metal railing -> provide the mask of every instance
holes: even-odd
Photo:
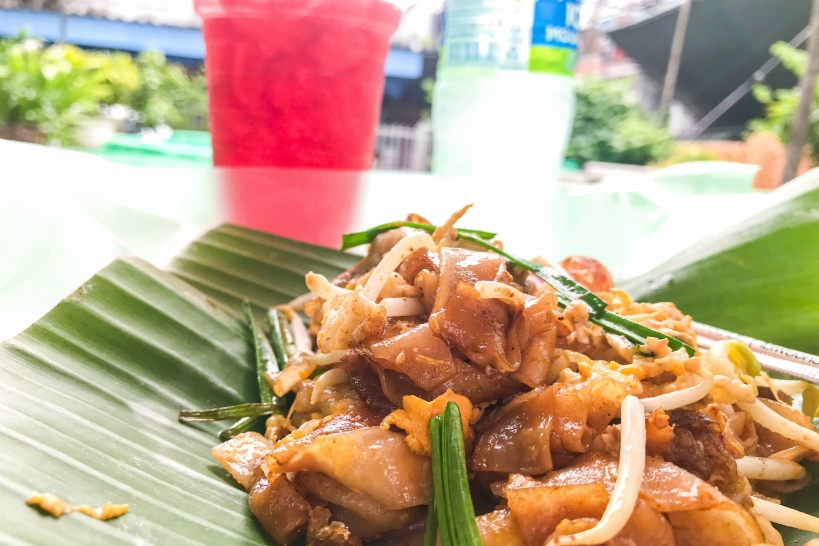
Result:
[[[382,124],[378,126],[376,136],[374,169],[385,170],[429,171],[432,148],[432,132],[429,122],[422,121],[413,127],[389,124]]]

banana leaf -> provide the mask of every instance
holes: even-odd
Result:
[[[621,284],[635,299],[649,301],[672,301],[698,321],[810,353],[819,354],[819,169],[809,173],[774,192],[772,205],[758,215],[725,232],[696,244],[650,272]],[[692,222],[708,221],[691,211]]]
[[[177,423],[179,408],[205,408],[252,400],[256,394],[252,345],[238,308],[245,297],[259,310],[303,293],[302,275],[310,270],[332,276],[358,260],[353,256],[231,226],[222,226],[193,243],[163,272],[135,258],[122,258],[104,269],[29,329],[0,347],[0,544],[196,544],[272,544],[247,509],[246,495],[208,455],[220,426],[208,423],[193,428]],[[76,514],[54,520],[24,505],[24,499],[32,493],[54,491],[69,502],[96,505],[108,502],[130,503],[131,513],[105,523]],[[817,488],[802,493],[797,506],[819,514]],[[805,534],[791,533],[787,544],[802,544]]]
[[[252,344],[237,305],[247,295],[258,308],[283,302],[303,292],[303,272],[313,270],[332,276],[356,261],[356,257],[226,225],[189,246],[171,268],[213,296],[207,295],[175,276],[134,258],[121,258],[103,270],[25,332],[0,346],[0,544],[107,544],[272,544],[250,513],[245,494],[208,454],[217,441],[219,424],[205,424],[192,428],[176,422],[180,408],[210,408],[253,400],[258,393]],[[54,520],[25,505],[25,498],[37,492],[53,492],[73,504],[129,503],[131,512],[118,519],[104,523],[78,514]]]
[[[814,354],[819,354],[819,171],[813,171],[774,192],[771,205],[757,216],[691,247],[650,272],[620,284],[636,299],[646,301],[671,301],[699,321],[753,337]],[[787,503],[800,510],[819,516],[819,465],[811,464],[808,469],[815,480],[809,487],[791,496]],[[787,544],[803,544],[815,535],[781,528]],[[696,211],[692,211],[692,221],[704,221],[696,217]]]
[[[330,249],[307,244],[233,225],[224,225],[209,232],[189,245],[170,265],[168,270],[214,299],[239,312],[242,301],[247,299],[257,312],[264,312],[271,306],[293,299],[306,291],[304,277],[309,270],[331,278],[354,264],[360,257]]]

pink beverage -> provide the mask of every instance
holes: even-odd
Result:
[[[343,234],[354,230],[359,196],[363,185],[364,173],[357,171],[247,167],[214,169],[217,183],[221,216],[223,221],[274,233],[286,237],[334,248],[339,248]]]
[[[384,65],[391,35],[397,27],[400,17],[398,8],[383,0],[195,0],[197,11],[203,17],[211,127],[215,166],[265,166],[360,170],[369,169],[372,163],[376,128],[379,116],[385,78]]]

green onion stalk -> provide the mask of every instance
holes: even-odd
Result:
[[[610,333],[622,336],[635,345],[645,345],[648,337],[667,340],[669,347],[673,350],[684,349],[690,357],[694,355],[694,349],[685,343],[673,337],[632,321],[615,313],[607,311],[607,302],[582,285],[552,268],[531,262],[514,256],[492,244],[493,233],[475,230],[458,229],[458,238],[500,255],[513,264],[531,272],[555,288],[559,305],[564,308],[574,301],[580,301],[587,307],[590,320]],[[436,230],[435,226],[405,222],[392,222],[361,232],[344,235],[342,241],[342,250],[369,243],[379,234],[397,227],[416,227],[430,232]]]
[[[478,530],[468,482],[462,422],[459,407],[453,402],[449,402],[442,415],[433,417],[429,424],[431,443],[432,477],[430,503],[428,509],[427,525],[424,540],[425,546],[432,546],[439,539],[442,546],[483,546]]]

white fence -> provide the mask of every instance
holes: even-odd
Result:
[[[423,121],[413,127],[382,124],[378,126],[376,135],[375,156],[375,168],[385,170],[429,171],[432,148],[432,134],[429,122]]]

